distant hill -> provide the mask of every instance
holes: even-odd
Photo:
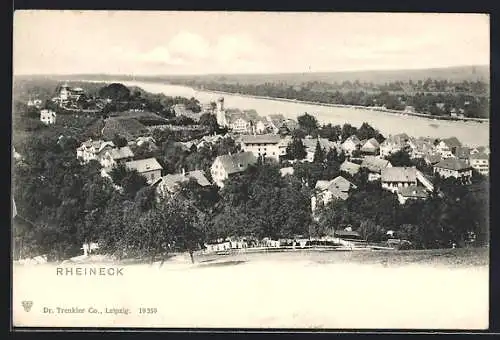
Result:
[[[424,80],[428,78],[453,81],[475,81],[480,80],[489,83],[489,66],[481,65],[476,66],[466,66],[442,68],[403,70],[350,71],[346,72],[322,72],[300,73],[266,74],[220,74],[198,75],[160,75],[156,76],[126,75],[92,74],[85,74],[63,75],[52,76],[53,78],[70,80],[74,79],[99,80],[121,80],[154,81],[171,82],[192,80],[247,84],[261,84],[266,82],[273,83],[286,83],[292,85],[296,85],[304,82],[317,81],[330,83],[348,81],[371,82],[377,84],[398,81],[407,81],[411,79],[413,81]],[[48,77],[46,76],[35,76],[38,77]]]

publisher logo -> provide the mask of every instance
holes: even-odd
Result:
[[[22,305],[24,309],[26,312],[30,312],[31,309],[33,305],[33,301],[22,301]]]

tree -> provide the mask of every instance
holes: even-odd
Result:
[[[395,167],[408,167],[413,166],[413,162],[408,152],[404,150],[400,150],[394,153],[393,153],[387,157],[387,160]]]
[[[213,114],[207,113],[205,113],[201,115],[199,120],[199,124],[202,125],[209,127],[210,134],[217,130],[219,126],[218,125],[216,116]]]
[[[115,134],[112,141],[115,146],[119,148],[124,147],[128,145],[128,142],[126,138],[117,134]]]
[[[291,143],[287,146],[286,152],[288,157],[291,159],[301,160],[305,158],[307,154],[305,147],[301,139],[297,138],[293,138]]]
[[[322,148],[320,143],[319,140],[318,140],[316,144],[316,147],[314,155],[313,162],[318,163],[323,163],[325,159],[325,150]]]
[[[306,114],[300,116],[297,118],[299,126],[302,129],[308,134],[310,134],[318,128],[318,123],[317,119],[313,116],[308,114],[309,113],[304,113]]]
[[[136,170],[129,170],[126,175],[121,182],[120,185],[124,190],[124,192],[128,197],[133,198],[141,188],[147,186],[147,179],[143,176],[139,174]]]
[[[113,100],[114,101],[126,101],[130,99],[130,91],[125,85],[118,83],[113,83],[109,85],[104,87],[102,87],[99,91],[99,96],[102,98],[108,98]]]

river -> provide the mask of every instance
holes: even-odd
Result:
[[[326,106],[270,99],[256,98],[233,94],[223,94],[226,108],[255,109],[261,117],[271,114],[281,114],[285,117],[295,119],[300,115],[306,112],[315,116],[320,123],[342,124],[347,123],[359,127],[364,121],[377,129],[385,136],[404,132],[411,136],[420,137],[445,138],[455,136],[465,145],[472,146],[489,145],[489,134],[490,122],[460,121],[450,121],[384,112],[374,111],[367,109],[358,109]],[[137,86],[148,92],[155,93],[163,93],[170,96],[195,97],[202,103],[216,100],[222,94],[206,91],[196,90],[190,87],[152,82],[128,81],[116,81],[128,86]]]

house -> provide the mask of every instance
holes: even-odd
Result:
[[[114,143],[110,141],[106,141],[100,140],[92,141],[94,140],[90,139],[81,144],[77,149],[77,158],[81,160],[82,163],[86,163],[92,160],[98,160],[98,155],[104,151],[115,147]]]
[[[140,175],[144,176],[149,184],[156,182],[161,176],[162,167],[155,158],[148,158],[146,159],[131,161],[125,163],[126,167],[131,170],[136,170]]]
[[[55,124],[56,120],[56,114],[54,111],[47,109],[42,109],[40,112],[40,121],[45,124],[48,125]]]
[[[287,175],[293,175],[294,173],[294,168],[292,167],[284,167],[286,168],[281,168],[280,171],[281,176],[284,177]]]
[[[378,155],[380,151],[380,145],[376,139],[374,138],[370,138],[363,143],[360,150],[363,154]]]
[[[460,147],[456,148],[454,155],[457,159],[461,160],[467,164],[469,164],[470,154],[470,148],[461,146],[463,147]]]
[[[435,148],[432,140],[428,138],[424,138],[420,137],[421,138],[410,138],[408,142],[409,149],[410,153],[410,157],[413,159],[420,158],[424,158],[427,154],[431,154],[435,152]]]
[[[473,154],[469,156],[469,163],[472,168],[476,170],[481,174],[487,176],[489,175],[489,155],[488,155],[484,152],[479,152]]]
[[[415,185],[412,185],[404,187],[398,189],[397,194],[398,200],[401,205],[405,204],[408,200],[424,200],[428,198],[428,193],[425,189],[425,188]]]
[[[243,135],[241,138],[241,150],[245,152],[252,152],[256,158],[261,156],[269,158],[273,158],[279,161],[280,156],[284,156],[286,153],[286,148],[281,150],[279,147],[281,139],[280,136],[267,134],[269,135]]]
[[[449,158],[454,156],[456,149],[462,146],[459,140],[455,137],[449,137],[451,138],[444,139],[439,142],[436,146],[436,151],[440,154],[443,159]]]
[[[349,137],[341,144],[341,147],[345,154],[349,156],[352,156],[353,151],[358,150],[359,150],[361,146],[361,142],[357,136],[353,135]]]
[[[401,187],[416,186],[417,184],[417,171],[416,167],[388,167],[381,170],[381,187],[392,192],[397,192]]]
[[[329,152],[330,149],[335,148],[335,143],[330,141],[329,140],[325,138],[320,138],[319,136],[316,138],[307,138],[302,139],[302,141],[305,147],[306,155],[306,161],[311,162],[313,162],[317,144],[319,141],[321,148],[325,150],[325,153]]]
[[[396,152],[401,150],[405,150],[409,147],[408,143],[411,138],[405,133],[400,133],[402,134],[391,135],[385,140],[380,145],[380,157],[386,157]]]
[[[216,158],[213,163],[211,168],[211,172],[212,178],[216,185],[222,188],[224,185],[224,181],[232,175],[245,171],[249,166],[257,163],[257,159],[252,152],[242,152],[240,153],[223,155]]]
[[[298,127],[298,122],[292,119],[285,119],[284,122],[284,124],[289,131],[292,131],[297,129]]]
[[[438,163],[443,159],[440,154],[436,154],[438,153],[434,154],[426,154],[424,157],[424,161],[429,165],[434,165]]]
[[[281,114],[273,114],[266,117],[266,118],[268,121],[268,126],[272,129],[274,133],[278,133],[280,128],[283,126],[286,120],[285,117]]]
[[[103,168],[108,169],[113,167],[118,164],[122,164],[130,161],[134,158],[134,154],[128,145],[120,148],[114,148],[104,149],[104,151],[98,153],[97,157],[101,164]]]
[[[488,155],[490,154],[490,151],[488,147],[483,146],[479,146],[474,148],[470,151],[471,156],[472,155],[476,153],[483,152]]]
[[[368,180],[370,181],[378,180],[383,169],[390,167],[392,167],[392,164],[387,160],[379,158],[375,156],[365,156],[361,164],[361,168],[365,168],[369,170],[369,175]]]
[[[339,176],[330,181],[321,180],[317,181],[315,188],[316,193],[311,199],[311,203],[312,211],[314,212],[319,204],[325,205],[334,199],[345,200],[347,199],[351,190],[357,188],[355,185],[343,177]]]
[[[175,193],[179,189],[179,184],[187,182],[191,179],[195,180],[200,186],[205,187],[211,184],[205,176],[203,171],[197,170],[186,172],[184,170],[179,174],[169,174],[161,178],[157,183],[156,191],[159,197],[165,198],[167,195]]]
[[[248,133],[250,128],[250,122],[247,118],[243,113],[234,113],[230,115],[229,120],[229,127],[233,132],[238,133],[245,134],[243,133]]]
[[[345,160],[341,165],[340,167],[340,171],[343,172],[349,173],[352,177],[353,176],[359,172],[361,166],[355,163]]]
[[[452,177],[459,179],[461,179],[465,182],[469,182],[472,175],[472,167],[464,162],[460,160],[453,158],[447,158],[438,163],[433,166],[434,172],[445,178]]]
[[[259,117],[253,124],[254,133],[261,134],[265,133],[267,131],[268,125],[269,124],[267,120]]]
[[[111,140],[117,135],[121,136],[127,139],[127,141],[134,141],[138,137],[148,132],[147,128],[137,120],[132,118],[111,117],[105,120],[105,124],[101,132],[104,139]]]

